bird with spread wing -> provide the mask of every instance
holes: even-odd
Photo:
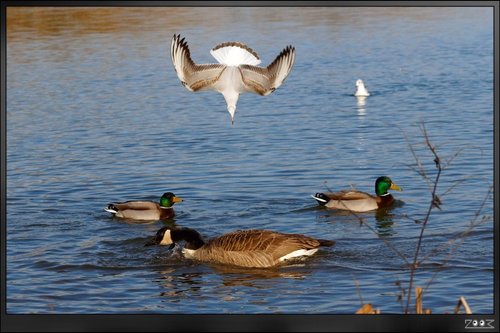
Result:
[[[252,92],[264,96],[268,95],[274,91],[282,84],[289,74],[295,60],[295,48],[290,45],[285,48],[268,67],[257,66],[262,62],[257,53],[243,43],[237,42],[225,42],[214,47],[210,52],[219,63],[209,64],[197,64],[192,60],[187,42],[179,35],[174,35],[171,42],[171,57],[176,72],[182,84],[190,91],[214,90],[222,94],[227,104],[227,109],[230,114],[233,125],[238,100],[241,93]]]

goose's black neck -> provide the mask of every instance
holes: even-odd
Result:
[[[173,241],[175,242],[186,241],[185,249],[195,250],[201,248],[205,244],[200,234],[196,230],[188,228],[180,228],[171,230],[171,236]]]

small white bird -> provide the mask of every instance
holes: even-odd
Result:
[[[360,79],[359,78],[356,82],[356,86],[357,88],[355,93],[354,96],[361,97],[365,97],[370,96],[369,92],[366,89],[364,85],[364,82]]]
[[[239,95],[244,92],[251,92],[265,96],[276,90],[284,81],[288,75],[294,63],[295,57],[295,48],[291,45],[286,47],[268,67],[257,67],[261,62],[257,53],[243,43],[237,42],[225,42],[214,47],[210,52],[220,64],[196,64],[191,58],[189,48],[184,38],[174,34],[171,43],[171,57],[176,73],[182,83],[189,91],[214,90],[224,95],[227,105],[227,109],[230,114],[232,125],[234,121],[234,116]]]

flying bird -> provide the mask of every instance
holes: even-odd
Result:
[[[227,109],[231,117],[231,123],[234,124],[234,118],[237,104],[240,94],[246,92],[252,92],[264,96],[268,95],[277,89],[284,81],[290,72],[295,60],[295,48],[290,45],[285,48],[268,67],[258,67],[261,61],[257,53],[246,45],[239,42],[225,42],[214,47],[210,53],[219,63],[205,64],[197,64],[192,60],[187,42],[179,35],[174,34],[171,43],[171,58],[177,75],[184,87],[191,91],[215,90],[223,95],[227,104]]]

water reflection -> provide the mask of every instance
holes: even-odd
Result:
[[[325,221],[333,223],[347,223],[352,222],[360,224],[368,223],[368,222],[374,215],[376,223],[374,230],[379,236],[387,237],[396,235],[397,231],[393,229],[394,219],[398,216],[391,211],[403,204],[396,203],[391,207],[369,212],[359,213],[355,213],[345,210],[341,210],[329,209],[323,206],[315,207],[319,211],[318,218],[319,221]]]
[[[207,289],[212,289],[215,296],[222,295],[223,301],[234,301],[240,298],[236,293],[229,292],[227,288],[239,287],[243,287],[267,291],[272,289],[275,283],[267,283],[270,281],[280,281],[284,279],[304,280],[312,274],[312,268],[302,263],[296,263],[289,265],[273,268],[266,269],[258,268],[246,268],[217,264],[204,264],[190,260],[191,266],[186,267],[186,265],[165,267],[158,271],[159,277],[156,281],[161,289],[159,296],[168,298],[168,302],[175,303],[185,299],[190,299],[200,297],[205,297]],[[246,298],[245,293],[240,291],[241,297]]]
[[[365,122],[366,108],[366,96],[356,96],[357,103],[356,104],[358,120],[357,145],[356,149],[360,152],[364,152],[366,148],[366,126]]]
[[[262,286],[257,285],[256,282],[260,280],[267,280],[280,278],[291,279],[303,279],[312,273],[310,268],[303,264],[295,264],[281,267],[265,269],[259,268],[243,268],[217,264],[211,266],[217,274],[221,275],[222,279],[222,285],[227,286],[244,286],[258,288],[262,288]]]
[[[366,115],[366,106],[365,108],[366,102],[366,98],[368,97],[362,96],[357,96],[357,106],[358,116],[360,116],[362,117]]]
[[[377,233],[381,236],[393,236],[397,234],[397,231],[393,229],[394,219],[398,217],[398,215],[394,214],[392,211],[397,208],[401,207],[405,204],[404,201],[396,199],[394,203],[391,207],[377,210],[375,215],[376,223],[376,227]]]
[[[200,292],[203,286],[203,273],[198,271],[193,272],[181,270],[177,267],[168,267],[163,269],[159,272],[161,276],[157,282],[161,286],[162,290],[159,295],[169,297],[169,301],[175,302],[181,299],[194,296],[200,296]]]
[[[394,235],[398,233],[393,229],[394,221],[393,222],[394,215],[387,209],[381,209],[376,212],[375,216],[376,220],[376,230],[379,236],[383,236],[386,237]]]
[[[363,29],[371,21],[363,19],[367,16],[364,9],[344,7],[332,7],[327,10],[320,8],[305,8],[283,7],[278,10],[243,7],[157,7],[151,8],[133,7],[78,7],[7,7],[7,30],[9,42],[27,38],[35,40],[41,37],[63,35],[80,35],[98,33],[115,33],[119,32],[134,33],[141,33],[153,30],[159,27],[168,31],[175,28],[183,30],[190,29],[199,25],[201,20],[206,24],[207,33],[217,32],[221,33],[227,25],[250,24],[256,29],[262,29],[262,33],[268,32],[268,25],[277,22],[288,22],[291,17],[301,17],[293,23],[297,29],[304,27],[318,26],[335,31],[334,27],[344,24],[349,25],[355,22],[356,28]],[[383,18],[385,22],[393,17],[404,15],[414,20],[427,20],[431,17],[448,17],[456,14],[450,14],[451,9],[439,10],[435,8],[423,8],[417,11],[404,8],[370,8],[370,14]],[[27,35],[17,34],[28,31]],[[256,25],[255,22],[265,22]],[[219,20],[222,16],[226,20]]]

